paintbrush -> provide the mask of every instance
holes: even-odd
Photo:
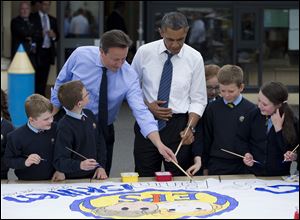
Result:
[[[41,161],[47,162],[47,159],[40,158]],[[30,155],[25,155],[27,154],[23,155],[28,158],[29,156]]]
[[[190,180],[190,182],[194,180],[193,179],[181,166],[172,159],[171,158],[171,162],[177,166]]]
[[[292,151],[291,153],[294,153],[297,149],[299,147],[299,143]],[[286,162],[285,158],[282,162],[282,163]]]
[[[88,159],[88,158],[77,152],[68,147],[65,147],[65,148],[79,156],[86,160]],[[96,167],[97,169],[97,167],[101,167],[99,163],[98,164]]]
[[[223,149],[219,149],[230,154],[240,157],[244,159],[246,157],[239,154]],[[258,164],[261,164],[261,162],[254,160],[252,161],[256,163]]]
[[[79,156],[84,159],[87,160],[88,158],[81,154],[75,151],[68,147],[65,147],[65,148]],[[94,168],[99,168],[100,167],[101,169],[101,166],[98,162],[98,165]],[[92,182],[93,176],[91,179],[90,177],[90,182]]]
[[[180,142],[175,153],[175,155],[176,157],[183,143],[183,139],[187,133],[187,131],[191,125],[191,124],[193,120],[193,117],[190,122],[189,122],[186,130],[183,136],[183,137]]]

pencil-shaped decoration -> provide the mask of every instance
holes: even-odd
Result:
[[[244,159],[246,157],[239,154],[223,149],[219,149],[230,154],[240,157]],[[261,164],[261,162],[254,160],[252,161],[256,163],[258,164]]]
[[[20,44],[16,53],[13,58],[8,70],[8,102],[9,110],[12,120],[13,126],[18,127],[26,123],[28,119],[27,118],[24,107],[24,102],[28,96],[34,93],[35,71],[25,50],[22,44]]]
[[[175,153],[175,155],[176,157],[183,143],[183,140],[184,139],[182,139],[179,144]],[[189,122],[186,130],[183,136],[183,138],[184,138],[187,133],[188,128],[191,126],[193,119],[193,117],[190,122]]]
[[[193,181],[193,179],[181,166],[172,159],[171,158],[171,162],[179,168],[190,180],[191,181]]]
[[[294,153],[297,149],[299,147],[299,143],[292,151],[291,153]],[[282,163],[286,162],[285,158],[282,162]]]

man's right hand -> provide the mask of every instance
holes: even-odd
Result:
[[[164,157],[167,162],[171,162],[171,160],[172,160],[177,163],[178,163],[177,159],[175,155],[171,149],[164,145],[157,147],[159,151],[160,154]]]
[[[165,120],[168,121],[172,116],[172,109],[170,108],[160,107],[160,105],[165,103],[167,101],[155,101],[151,103],[145,101],[145,103],[148,107],[151,112],[155,117],[157,119]]]

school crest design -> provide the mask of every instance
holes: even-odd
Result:
[[[135,218],[158,219],[197,217],[205,218],[234,210],[238,206],[238,202],[234,198],[216,193],[207,191],[171,190],[146,189],[146,190],[131,192],[123,192],[107,195],[106,194],[88,197],[84,199],[76,200],[70,205],[71,210],[80,212],[88,217],[101,218]]]

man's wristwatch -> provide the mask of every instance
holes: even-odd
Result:
[[[196,131],[195,128],[192,126],[187,127],[192,131],[193,135]]]

